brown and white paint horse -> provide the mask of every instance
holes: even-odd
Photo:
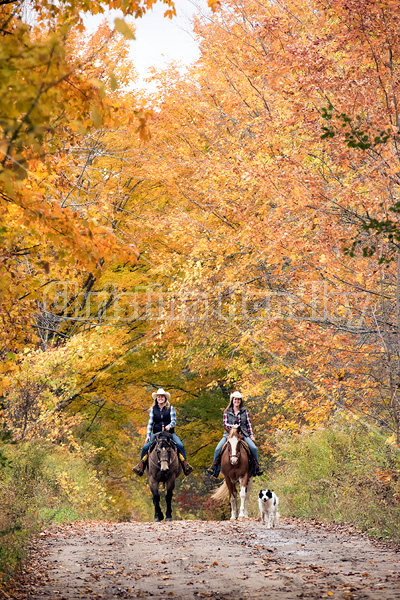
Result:
[[[229,495],[231,504],[231,520],[243,517],[248,519],[248,501],[252,484],[252,475],[250,471],[251,467],[246,449],[237,428],[232,428],[227,439],[227,445],[221,457],[221,471],[225,479],[223,483],[211,497],[216,500],[221,500]],[[240,486],[240,511],[238,511],[238,502],[236,484],[239,480]]]

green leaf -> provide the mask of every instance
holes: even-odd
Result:
[[[118,82],[114,74],[112,74],[110,75],[110,79],[109,81],[111,90],[114,91],[118,88]]]
[[[133,31],[129,25],[122,19],[118,18],[116,18],[114,22],[115,26],[115,29],[120,33],[127,39],[132,40],[136,39]]]
[[[94,105],[92,108],[92,116],[93,122],[96,127],[100,127],[102,123],[102,118],[100,113],[97,107]]]

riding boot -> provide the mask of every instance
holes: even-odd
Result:
[[[182,466],[185,476],[189,475],[193,470],[193,467],[186,461],[188,460],[183,460],[181,464],[182,464]]]
[[[178,457],[182,467],[185,476],[189,475],[193,470],[193,468],[186,460],[181,452],[178,452]]]
[[[220,466],[221,458],[221,454],[219,454],[215,461],[214,461],[212,465],[207,471],[208,474],[213,476],[216,478],[217,478],[220,472]]]
[[[144,456],[140,461],[133,469],[133,470],[137,475],[142,476],[144,473],[145,468],[147,460],[147,456]]]
[[[259,476],[263,475],[263,472],[258,462],[254,459],[254,476]]]

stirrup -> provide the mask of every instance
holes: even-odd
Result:
[[[187,476],[193,471],[193,467],[185,460],[182,464],[183,471],[185,475],[186,476]]]
[[[142,476],[143,476],[145,467],[143,460],[141,460],[133,469],[133,470],[137,475]]]
[[[218,463],[216,464],[214,463],[211,467],[207,469],[207,473],[215,478],[218,478],[220,470],[219,468],[219,464]]]

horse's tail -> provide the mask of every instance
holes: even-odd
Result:
[[[229,494],[229,490],[225,480],[220,487],[212,494],[211,498],[215,500],[222,500],[226,498]]]

